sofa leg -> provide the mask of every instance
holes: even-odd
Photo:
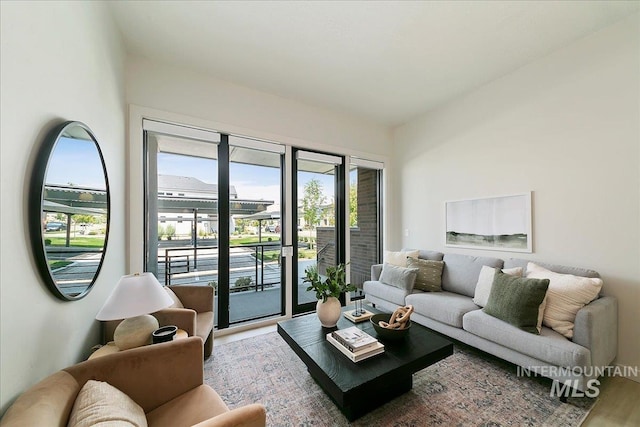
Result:
[[[210,357],[212,353],[213,345],[213,339],[214,339],[213,335],[213,331],[212,329],[204,344],[204,359],[206,359]]]

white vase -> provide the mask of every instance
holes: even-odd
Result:
[[[340,302],[337,298],[333,297],[328,297],[325,303],[322,299],[318,300],[316,307],[317,315],[323,327],[330,328],[335,327],[341,315],[341,306]]]

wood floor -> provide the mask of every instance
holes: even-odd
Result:
[[[601,378],[600,393],[596,403],[580,427],[606,427],[631,426],[636,427],[640,426],[640,383],[621,377],[611,377],[607,378]],[[274,325],[222,336],[215,338],[214,345],[243,339],[262,334],[276,331],[276,326]]]
[[[597,402],[582,424],[582,427],[619,426],[640,426],[640,383],[621,377],[608,377],[601,380],[600,393]]]

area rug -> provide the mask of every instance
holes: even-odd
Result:
[[[557,397],[550,397],[550,381],[543,378],[525,378],[517,376],[515,366],[469,347],[457,346],[452,356],[414,374],[412,390],[356,420],[350,423],[311,377],[303,363],[276,332],[214,346],[214,353],[205,363],[205,382],[215,389],[231,409],[251,403],[263,403],[267,408],[267,426],[498,426],[578,426],[596,401],[588,398],[569,398],[567,403],[561,403]]]

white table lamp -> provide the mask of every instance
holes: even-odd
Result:
[[[95,319],[103,321],[124,319],[117,327],[114,332],[115,345],[121,350],[137,347],[151,343],[151,333],[159,327],[157,319],[149,314],[170,306],[173,301],[153,274],[146,272],[123,276],[114,289],[97,315]]]

